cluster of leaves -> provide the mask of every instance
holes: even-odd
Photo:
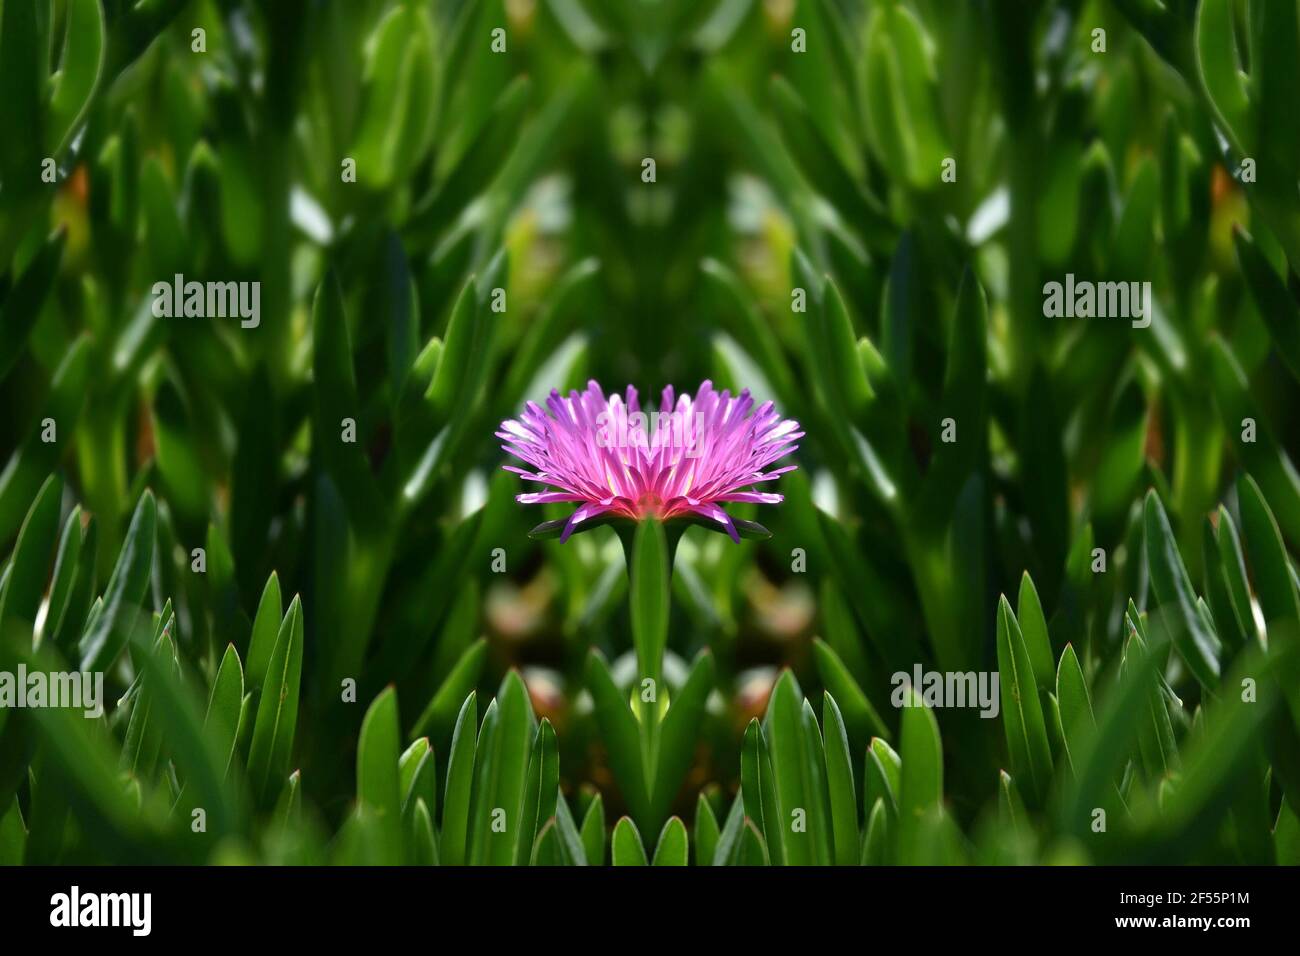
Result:
[[[104,673],[105,711],[0,708],[0,862],[684,863],[1300,862],[1300,495],[1294,410],[1300,407],[1300,135],[1281,119],[1300,84],[1297,5],[1269,0],[985,0],[660,0],[362,0],[257,4],[235,0],[4,0],[0,19],[0,405],[0,670]],[[750,387],[809,432],[761,535],[733,543],[696,527],[597,528],[561,544],[520,507],[491,432],[521,404],[594,375],[606,385]],[[1153,283],[1152,322],[1044,319],[1041,288],[1065,278]],[[260,283],[261,322],[156,315],[151,289],[174,278]],[[898,699],[895,674],[915,669],[999,675],[999,715],[926,706],[922,686]]]

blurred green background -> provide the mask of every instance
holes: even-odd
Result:
[[[95,722],[52,711],[0,710],[0,860],[7,862],[742,862],[1300,862],[1300,591],[1291,554],[1299,544],[1300,128],[1288,119],[1300,85],[1300,21],[1295,0],[289,0],[0,0],[0,516],[2,664],[104,669],[109,713]],[[654,714],[635,701],[634,598],[619,537],[601,528],[562,544],[527,537],[534,524],[566,513],[522,506],[493,430],[523,404],[596,377],[607,391],[747,387],[807,429],[779,506],[733,508],[774,533],[739,545],[693,528],[672,553],[665,692]],[[1002,673],[1002,715],[892,707],[891,675],[914,668]],[[1045,318],[1044,283],[1150,281],[1154,320]],[[260,321],[154,315],[153,285],[186,280],[260,283]],[[525,822],[494,842],[491,810],[508,804]],[[797,807],[813,820],[806,840],[783,824]]]

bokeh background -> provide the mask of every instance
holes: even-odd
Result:
[[[0,711],[0,858],[7,862],[601,862],[645,855],[699,862],[1300,862],[1296,575],[1300,342],[1300,129],[1289,119],[1300,84],[1300,38],[1295,0],[286,0],[4,0],[0,5],[0,514],[5,664],[104,665],[109,713],[96,722],[49,712]],[[637,707],[628,565],[616,533],[600,528],[561,544],[527,532],[560,511],[522,506],[493,432],[524,403],[595,378],[609,391],[746,387],[807,429],[779,506],[733,508],[773,531],[765,541],[687,531],[673,555],[664,696],[656,719]],[[1003,714],[892,707],[892,673],[1002,670]],[[1045,318],[1043,284],[1085,279],[1152,283],[1154,320]],[[260,321],[155,316],[151,287],[180,273],[192,281],[260,282]],[[634,795],[635,740],[682,700],[651,800]],[[504,852],[493,849],[489,815],[500,787],[535,820]],[[771,808],[816,816],[814,849],[784,831]],[[473,767],[474,729],[494,696],[500,703]]]

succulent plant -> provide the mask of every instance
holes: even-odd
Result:
[[[0,16],[0,863],[611,864],[1300,863],[1300,442],[1300,136],[1287,108],[1300,87],[1298,8],[1285,0],[986,0],[530,0],[156,0],[2,0]]]

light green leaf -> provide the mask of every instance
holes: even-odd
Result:
[[[857,801],[848,738],[838,706],[829,691],[823,694],[823,712],[825,759],[831,814],[834,850],[834,864],[839,865],[854,865],[859,854],[859,839],[857,815]]]
[[[1076,735],[1091,730],[1095,725],[1088,689],[1081,667],[1072,645],[1067,644],[1061,656],[1056,675],[1056,694],[1059,706],[1061,725],[1065,740],[1067,757],[1071,754],[1071,741],[1076,739]]]
[[[517,671],[511,670],[504,679],[496,697],[488,706],[479,734],[476,761],[472,812],[470,823],[469,862],[473,865],[510,865],[516,858],[516,846],[524,831],[523,813],[527,770],[536,724],[527,690]],[[534,830],[525,837],[531,846]]]
[[[580,830],[583,848],[587,861],[590,865],[603,865],[605,858],[606,835],[604,807],[601,794],[597,793],[593,798],[584,815]]]
[[[248,650],[247,683],[250,690],[261,690],[275,646],[282,620],[282,597],[277,573],[271,572],[264,589],[254,619]]]
[[[400,753],[397,697],[395,689],[389,686],[380,693],[368,708],[362,723],[357,750],[357,798],[373,821],[373,831],[381,840],[380,844],[371,848],[377,859],[387,863],[401,863],[401,814],[402,792],[399,768]]]
[[[1046,794],[1052,771],[1051,750],[1047,739],[1046,724],[1031,665],[1018,624],[1006,598],[1001,596],[997,628],[997,651],[1000,680],[1001,707],[1013,772],[1028,800],[1035,806],[1040,805]]]
[[[697,797],[694,824],[695,865],[710,865],[714,859],[720,838],[719,826],[711,804],[702,791]]]
[[[227,774],[235,752],[244,692],[244,677],[239,655],[231,643],[226,649],[213,682],[204,723],[205,730],[213,737],[216,751],[225,756],[225,767]]]
[[[688,866],[689,847],[686,827],[679,817],[673,816],[665,824],[659,836],[651,865],[656,866]]]
[[[915,690],[910,690],[911,704],[903,710],[900,738],[901,773],[899,791],[900,851],[903,860],[914,859],[922,850],[916,844],[924,829],[924,818],[942,809],[943,791],[943,758],[938,726],[933,714],[926,708]]]
[[[436,836],[431,812],[423,797],[417,797],[409,826],[409,839],[412,845],[411,856],[415,865],[433,866],[439,863]]]
[[[613,831],[612,846],[612,862],[614,866],[647,866],[648,862],[642,840],[635,824],[631,818],[624,816],[618,821]]]
[[[526,865],[529,861],[533,845],[550,819],[554,817],[559,796],[559,772],[558,751],[555,732],[549,720],[542,718],[534,741],[527,771],[525,796],[521,823],[522,828],[516,852],[515,865]]]
[[[782,827],[787,824],[779,801],[772,760],[762,727],[755,717],[748,726],[743,739],[741,761],[741,798],[743,802],[743,815],[747,826],[755,826],[763,833],[760,842],[763,846],[763,865],[782,865],[786,859]],[[750,851],[742,849],[742,854]]]
[[[303,653],[303,616],[300,598],[295,595],[279,631],[267,672],[267,676],[257,708],[248,761],[248,774],[255,798],[261,806],[273,806],[282,782],[288,773],[297,720]]]
[[[1053,657],[1046,620],[1038,593],[1027,570],[1022,576],[1019,594],[1017,616],[1037,687],[1042,690],[1049,690],[1053,687],[1054,669],[1051,662]]]
[[[793,865],[807,865],[828,862],[829,838],[826,816],[823,811],[825,797],[824,782],[815,775],[810,741],[804,727],[801,694],[792,672],[786,669],[778,680],[769,699],[763,728],[773,769],[777,804],[780,808],[780,818],[771,819],[764,805],[764,829],[770,845],[779,838],[785,848],[785,862]],[[821,752],[821,743],[818,739],[816,751]]]
[[[453,734],[446,781],[440,847],[440,856],[445,866],[465,865],[473,782],[475,778],[477,714],[476,693],[471,692],[462,705]]]

